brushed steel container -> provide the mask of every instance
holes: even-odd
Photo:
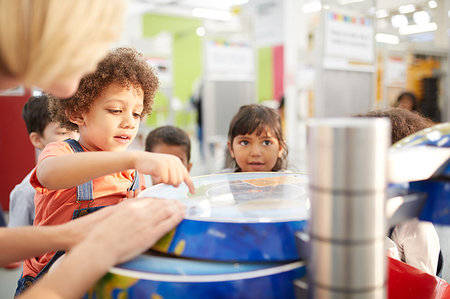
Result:
[[[365,118],[332,118],[330,119],[312,119],[307,126],[308,167],[311,214],[309,231],[311,246],[311,253],[308,266],[309,290],[312,298],[384,298],[386,293],[386,258],[384,248],[384,241],[386,229],[386,221],[385,208],[387,180],[387,154],[390,143],[390,123],[387,119]]]

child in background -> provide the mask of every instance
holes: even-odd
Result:
[[[418,111],[418,103],[415,95],[411,92],[402,92],[398,97],[396,103],[395,102],[395,107],[406,109],[412,111]]]
[[[44,94],[36,97],[31,97],[24,106],[22,112],[22,116],[28,132],[30,141],[37,150],[42,151],[47,144],[57,141],[62,141],[69,138],[78,139],[78,133],[66,129],[61,127],[60,123],[51,121],[48,106],[48,97]],[[34,198],[36,190],[31,186],[30,181],[31,171],[22,181],[22,182],[14,187],[10,194],[10,204],[9,221],[8,226],[13,227],[33,225],[34,215]]]
[[[145,150],[149,152],[168,154],[178,157],[189,173],[192,166],[190,160],[191,146],[189,137],[183,130],[173,126],[167,126],[163,126],[155,129],[148,134],[145,141]],[[160,179],[152,177],[147,185],[155,185],[161,183]],[[149,177],[145,176],[146,180]]]
[[[388,237],[394,242],[398,250],[400,260],[431,275],[439,274],[442,268],[442,259],[439,264],[439,260],[442,256],[440,250],[439,238],[435,229],[431,222],[419,221],[416,217],[403,223],[396,225],[390,233]],[[386,110],[379,110],[371,111],[363,115],[358,115],[358,117],[386,117],[390,119],[392,131],[392,145],[404,138],[421,130],[432,126],[433,122],[429,119],[424,117],[418,113],[404,108],[393,108]]]
[[[191,145],[189,137],[182,129],[173,126],[167,125],[155,129],[148,134],[146,138],[145,145],[145,150],[149,152],[170,154],[178,157],[189,172],[193,164],[190,161],[191,149]]]
[[[233,161],[232,168],[223,170],[222,172],[244,172],[267,171],[282,171],[286,169],[287,160],[287,147],[283,137],[279,113],[274,109],[266,107],[262,105],[253,104],[240,107],[239,111],[233,118],[229,126],[227,147],[228,153]]]
[[[119,48],[109,53],[98,65],[96,71],[83,77],[76,93],[68,99],[50,99],[50,110],[55,121],[59,121],[65,128],[78,130],[80,134],[79,142],[71,141],[51,143],[42,152],[36,169],[32,174],[30,181],[37,191],[35,199],[36,214],[34,225],[48,225],[61,224],[105,206],[117,204],[129,196],[139,187],[144,187],[136,171],[152,175],[165,183],[177,186],[184,181],[188,186],[190,191],[194,193],[194,187],[186,169],[177,157],[170,155],[126,150],[136,136],[141,118],[150,112],[156,90],[158,86],[158,80],[142,56],[133,49]],[[58,256],[54,252],[38,257],[25,260],[23,276],[19,283],[16,295],[46,272]]]

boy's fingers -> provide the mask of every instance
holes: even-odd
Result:
[[[190,176],[188,175],[189,176],[185,177],[184,181],[188,188],[190,193],[193,194],[195,194],[195,189],[194,185]]]

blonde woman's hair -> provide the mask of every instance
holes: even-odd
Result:
[[[0,74],[5,77],[18,79],[27,86],[36,86],[45,87],[54,82],[82,75],[95,69],[97,62],[106,54],[111,42],[118,38],[122,30],[127,0],[0,0]]]

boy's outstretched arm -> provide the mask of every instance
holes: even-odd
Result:
[[[136,169],[145,174],[149,174],[160,179],[161,182],[172,185],[177,186],[184,181],[188,187],[190,192],[194,193],[194,187],[191,179],[186,169],[178,158],[172,155],[146,152],[144,151],[132,151],[112,152],[101,151],[97,152],[86,152],[67,155],[47,157],[38,164],[36,171],[37,178],[42,185],[48,189],[53,190],[71,188],[79,185],[98,177],[129,169]]]

